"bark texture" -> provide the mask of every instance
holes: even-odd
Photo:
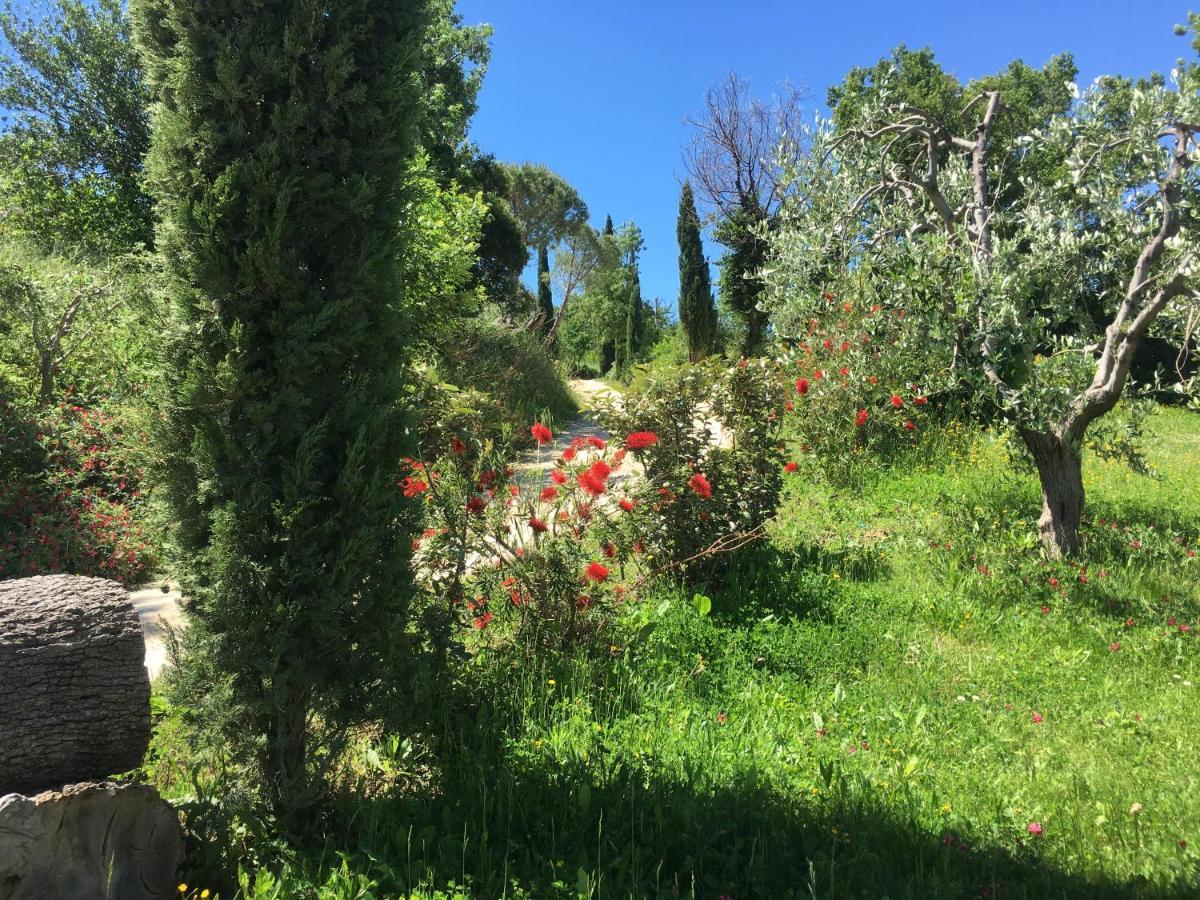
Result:
[[[148,785],[76,784],[30,798],[15,793],[0,798],[0,900],[44,900],[48,898],[77,898],[81,900],[145,900],[177,896],[178,871],[183,849],[181,830],[176,812]]]
[[[12,792],[28,793],[127,771],[141,765],[150,737],[150,683],[144,664],[143,634],[137,614],[123,586],[100,578],[55,575],[0,581],[0,795]]]
[[[1038,524],[1042,544],[1049,555],[1056,558],[1074,555],[1081,549],[1079,533],[1084,505],[1084,491],[1080,453],[1069,442],[1052,433],[1023,433],[1025,442],[1033,456],[1038,472],[1043,495],[1043,508]]]

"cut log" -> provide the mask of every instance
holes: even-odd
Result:
[[[150,683],[143,661],[144,643],[138,616],[123,586],[105,579],[60,575],[0,581],[0,794],[34,792],[88,780],[99,780],[140,766],[148,746],[150,734]]]
[[[16,794],[0,797],[0,900],[46,900],[52,898],[107,898],[114,900],[149,900],[179,896],[176,889],[183,846],[181,829],[176,812],[148,784],[76,784],[30,798]]]

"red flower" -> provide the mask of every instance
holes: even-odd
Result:
[[[917,426],[911,421],[904,421],[904,427],[906,430],[915,431]]]
[[[798,394],[803,395],[807,393],[809,388],[809,383],[807,379],[803,378],[798,378],[795,383],[795,387]]]
[[[589,467],[589,470],[601,478],[606,479],[612,473],[612,468],[603,460],[598,460]]]
[[[541,500],[546,502],[554,500],[558,497],[558,492],[557,488],[551,485],[544,488],[541,493],[540,498]]]
[[[1041,836],[1043,833],[1043,826],[1038,822],[1034,821],[1029,824],[1026,831],[1031,835],[1035,837]]]
[[[794,410],[794,404],[792,400],[787,400],[784,405],[785,411],[790,412]]]
[[[540,422],[536,422],[531,428],[530,433],[539,445],[544,445],[548,443],[553,439],[553,435],[549,428]]]
[[[611,559],[616,557],[617,553],[617,548],[613,543],[609,542],[602,547],[602,552],[605,557]]]
[[[1112,642],[1109,647],[1111,652],[1117,652],[1120,650],[1121,646],[1119,642]]]
[[[476,629],[483,630],[493,621],[494,615],[489,611],[480,616],[475,618],[473,624]]]
[[[928,398],[924,396],[916,396],[913,401],[916,405],[926,405],[928,402]]]
[[[635,502],[628,498],[622,498],[619,502],[621,509],[627,512],[632,511],[635,506]]]
[[[466,450],[466,445],[456,436],[452,436],[451,443],[451,449],[454,454],[461,454]]]
[[[410,476],[406,476],[402,483],[404,496],[411,498],[427,491],[429,485],[423,480],[414,478]]]
[[[855,423],[856,427],[864,427],[868,420],[869,415],[866,409],[859,409],[855,419]]]
[[[850,370],[846,367],[841,367],[839,370],[839,374],[842,376],[848,376]]]
[[[553,469],[550,476],[552,481],[557,485],[561,485],[566,483],[568,479],[566,474],[559,469]]]
[[[1032,723],[1039,724],[1043,722],[1043,716],[1037,712],[1033,712],[1031,716]]]
[[[576,457],[576,448],[572,447],[568,447],[563,450],[562,459],[567,462],[571,462]]]
[[[899,395],[893,394],[890,399],[891,404],[893,407],[898,409],[902,407],[904,403],[903,399]]]
[[[598,562],[593,561],[585,568],[585,578],[595,582],[604,582],[609,576],[609,569],[605,566]]]
[[[878,383],[878,377],[873,375],[868,377],[868,382],[873,385]]]
[[[785,472],[789,473],[793,473],[797,471],[798,467],[797,463],[793,461],[789,461],[784,464],[783,468]]]
[[[824,371],[818,369],[813,372],[813,376],[814,380],[819,380],[824,378]]]
[[[533,532],[538,533],[543,533],[547,531],[549,526],[545,521],[535,516],[534,516],[529,519],[529,525]]]
[[[710,483],[704,475],[700,473],[696,473],[689,479],[688,486],[693,492],[703,499],[710,499],[712,496],[712,487]]]
[[[483,497],[477,495],[471,497],[467,502],[466,507],[468,511],[476,515],[482,514],[486,506],[486,502]]]
[[[590,435],[586,438],[586,442],[592,447],[598,450],[602,451],[606,449],[606,442],[602,439],[594,435]]]
[[[643,449],[654,445],[658,443],[658,437],[654,432],[646,431],[642,431],[629,434],[625,440],[626,449],[635,450]]]
[[[833,346],[833,343],[831,339],[825,339],[823,345],[826,350],[832,350]]]

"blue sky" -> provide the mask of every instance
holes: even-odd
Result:
[[[1002,68],[1015,57],[1038,67],[1059,51],[1074,53],[1082,85],[1106,73],[1136,75],[1169,70],[1179,56],[1192,54],[1189,42],[1172,34],[1172,25],[1185,19],[1188,0],[1014,0],[989,4],[928,0],[924,2],[732,0],[591,0],[458,0],[458,10],[469,23],[490,22],[495,28],[492,59],[470,137],[503,161],[540,161],[560,173],[582,193],[596,226],[610,213],[617,224],[634,219],[646,234],[641,279],[644,296],[674,303],[678,288],[675,222],[683,169],[681,152],[690,135],[684,118],[699,111],[706,85],[734,71],[750,79],[755,92],[766,96],[785,79],[806,90],[813,109],[824,111],[825,91],[853,66],[870,64],[902,42],[913,48],[931,46],[943,67],[964,80]]]

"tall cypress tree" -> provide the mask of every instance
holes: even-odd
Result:
[[[627,297],[626,316],[626,327],[624,345],[624,368],[627,372],[635,363],[642,349],[642,338],[644,331],[644,319],[643,304],[640,288],[640,276],[635,262],[634,268],[632,269]]]
[[[541,331],[543,335],[547,335],[552,327],[555,315],[550,280],[550,273],[548,249],[543,245],[538,248],[538,265],[537,269],[538,285],[538,296],[539,308],[543,316]]]
[[[717,314],[712,295],[709,267],[704,255],[700,232],[700,224],[690,183],[685,181],[682,191],[677,226],[680,280],[679,317],[687,338],[690,360],[697,361],[714,352],[717,332]]]
[[[613,236],[615,232],[613,221],[610,214],[606,216],[606,222],[602,233],[607,236]]]
[[[173,314],[164,369],[163,482],[172,515],[191,620],[179,682],[210,731],[215,724],[240,748],[285,829],[303,827],[350,724],[366,715],[397,651],[407,594],[411,507],[396,487],[400,460],[410,448],[402,403],[407,375],[405,293],[400,273],[405,185],[418,109],[414,87],[426,7],[420,0],[286,0],[249,4],[239,0],[133,0],[137,36],[157,98],[148,179],[160,203],[159,242]]]

